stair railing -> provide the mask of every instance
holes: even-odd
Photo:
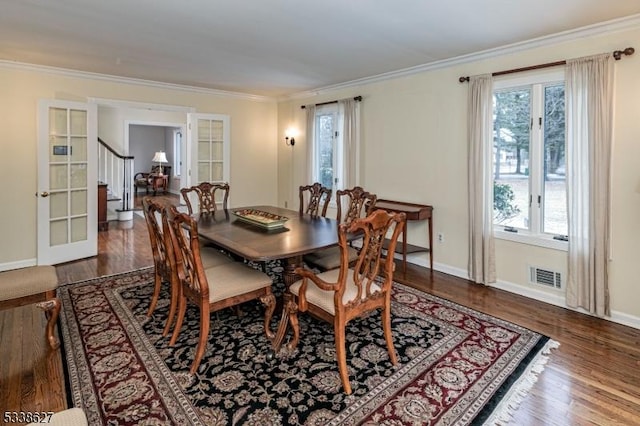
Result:
[[[132,210],[133,195],[133,183],[134,157],[120,154],[100,138],[98,138],[99,148],[98,154],[99,162],[98,172],[99,180],[107,184],[112,193],[112,195],[122,200],[122,211],[127,211]]]

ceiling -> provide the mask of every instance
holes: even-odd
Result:
[[[274,97],[282,97],[329,87],[382,74],[443,61],[640,13],[640,0],[547,0],[525,1],[503,0],[402,0],[330,0],[318,1],[282,0],[136,0],[89,1],[85,0],[0,0],[0,60],[33,64],[175,84]]]

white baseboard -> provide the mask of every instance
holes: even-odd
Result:
[[[0,271],[4,271],[23,268],[37,265],[37,259],[33,258],[35,259],[28,259],[17,261],[4,263],[0,264]]]
[[[553,294],[514,283],[503,281],[499,281],[490,286],[492,287],[539,301],[594,317],[594,315],[580,308],[572,308],[566,305],[565,297],[563,293]],[[598,318],[638,329],[640,329],[640,317],[617,311],[611,311],[611,317],[598,317]],[[434,270],[458,277],[464,279],[469,279],[468,271],[463,269],[450,266],[434,262]],[[414,264],[429,268],[428,254],[416,254],[407,256],[407,261]]]

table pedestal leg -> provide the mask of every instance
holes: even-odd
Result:
[[[297,256],[286,260],[284,275],[284,279],[286,287],[283,299],[282,313],[276,333],[271,339],[272,346],[275,356],[280,355],[282,344],[290,325],[293,333],[292,339],[286,346],[286,353],[289,354],[295,350],[299,339],[299,328],[297,314],[297,305],[288,290],[290,285],[300,278],[295,273],[295,268],[303,264],[301,256]]]

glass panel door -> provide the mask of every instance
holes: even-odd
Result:
[[[97,139],[95,128],[95,105],[92,109],[87,104],[56,101],[40,101],[40,136],[38,182],[38,264],[57,263],[95,255],[97,251],[97,185],[96,166]]]

